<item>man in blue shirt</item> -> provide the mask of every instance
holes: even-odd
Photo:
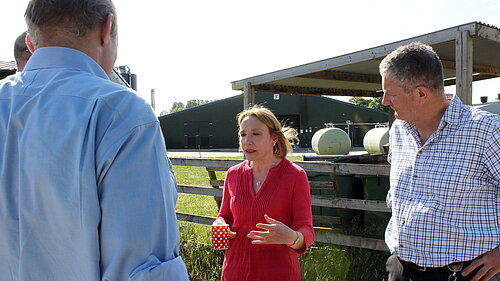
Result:
[[[390,129],[390,149],[388,159],[391,164],[390,189],[387,198],[388,205],[392,208],[392,216],[386,231],[385,240],[392,254],[387,263],[390,281],[495,281],[500,280],[500,195],[500,116],[474,109],[461,103],[460,99],[455,96],[449,101],[444,92],[443,71],[439,57],[430,46],[417,42],[400,47],[385,58],[380,65],[384,93],[383,104],[391,106],[397,119]]]
[[[61,280],[107,280],[112,281],[135,280],[189,280],[185,266],[179,254],[179,233],[174,209],[177,198],[175,182],[157,119],[148,104],[132,91],[110,81],[108,77],[116,58],[117,46],[116,13],[111,0],[30,0],[25,15],[28,26],[27,46],[33,54],[23,72],[11,76],[0,82],[0,279],[6,281]]]

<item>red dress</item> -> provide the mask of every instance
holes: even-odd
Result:
[[[298,255],[303,253],[312,243],[314,239],[309,182],[303,169],[284,158],[278,165],[270,169],[268,175],[257,194],[254,193],[252,182],[252,171],[248,160],[230,168],[226,174],[222,205],[217,220],[222,220],[229,224],[231,230],[238,233],[236,238],[230,240],[229,246],[226,252],[222,272],[222,281],[282,281],[301,281]],[[255,224],[260,223],[265,223],[264,214],[285,224],[293,229],[302,232],[306,246],[302,249],[295,250],[283,244],[277,245],[253,245],[247,235],[252,230],[257,230]]]

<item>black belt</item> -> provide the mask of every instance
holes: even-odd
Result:
[[[472,260],[468,261],[451,263],[445,266],[441,267],[432,267],[420,266],[412,262],[406,261],[399,258],[398,258],[401,264],[405,267],[415,270],[425,272],[425,271],[432,272],[440,271],[459,272],[463,269],[470,265],[472,262]]]

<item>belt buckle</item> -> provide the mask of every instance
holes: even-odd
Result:
[[[447,267],[450,271],[455,272],[460,272],[463,268],[464,263],[462,262],[454,262],[449,264],[448,263]]]

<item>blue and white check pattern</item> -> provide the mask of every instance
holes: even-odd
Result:
[[[389,160],[391,164],[390,189],[387,198],[387,202],[393,213],[385,234],[385,240],[390,250],[401,258],[415,263],[421,266],[440,267],[456,261],[464,261],[472,259],[500,245],[500,201],[499,197],[500,179],[500,116],[483,111],[477,110],[462,104],[458,97],[454,97],[445,112],[437,129],[426,142],[422,145],[415,126],[405,121],[395,120],[390,132],[390,147]]]

